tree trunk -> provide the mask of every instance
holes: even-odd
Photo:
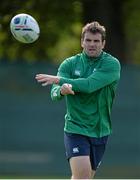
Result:
[[[125,62],[124,47],[125,42],[124,40],[124,36],[122,18],[122,8],[121,10],[122,4],[124,2],[117,0],[83,0],[83,10],[84,8],[83,16],[83,20],[84,24],[85,24],[92,21],[98,21],[100,24],[105,26],[107,33],[106,41],[106,45],[105,50],[118,58],[121,62]]]

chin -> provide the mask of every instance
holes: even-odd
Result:
[[[92,58],[99,56],[95,54],[90,54],[87,56],[92,57],[94,57]]]

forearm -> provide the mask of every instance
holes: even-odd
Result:
[[[104,75],[92,75],[87,78],[70,79],[68,78],[60,78],[59,83],[57,84],[61,85],[65,83],[68,83],[72,85],[72,90],[76,92],[91,93],[96,91],[110,84],[119,79],[119,75],[118,71],[114,71],[113,73],[111,72],[112,73],[107,72],[109,73],[104,73]]]
[[[75,79],[64,78],[60,78],[59,83],[58,83],[60,86],[64,84],[65,83],[71,84],[72,86],[72,90],[76,92],[83,92],[88,93],[89,89],[88,87],[89,87],[87,79],[83,78]]]
[[[61,86],[66,83],[67,84],[71,84],[72,86],[72,90],[75,92],[91,93],[108,85],[114,82],[115,81],[119,80],[120,76],[120,72],[119,69],[115,70],[107,70],[109,69],[100,71],[102,70],[97,71],[89,76],[90,77],[84,78],[73,79],[60,76],[55,76],[44,74],[38,74],[36,77],[37,81],[41,83],[42,83],[43,87],[44,86],[51,84],[57,84],[60,86]],[[60,92],[59,91],[59,93],[58,98],[60,94]],[[60,89],[58,90],[60,91]]]
[[[60,90],[61,92],[61,86],[57,85],[53,85],[51,89],[51,99],[54,101],[60,100],[64,97],[61,93]]]

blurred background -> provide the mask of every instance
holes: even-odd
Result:
[[[140,0],[60,0],[23,0],[1,0],[0,11],[0,178],[70,178],[70,172],[69,165],[65,157],[65,152],[63,142],[63,132],[65,109],[65,101],[53,102],[50,97],[50,86],[43,88],[34,79],[36,73],[45,73],[56,74],[58,66],[65,58],[81,51],[80,42],[81,29],[83,25],[94,20],[98,21],[106,27],[107,33],[106,51],[117,57],[120,61],[122,66],[121,79],[119,85],[115,102],[113,108],[112,116],[113,126],[113,133],[110,138],[104,158],[100,168],[97,172],[96,178],[140,178],[140,87]],[[26,13],[31,15],[38,21],[41,33],[39,38],[34,44],[23,44],[15,40],[11,34],[9,24],[12,17],[20,13]]]

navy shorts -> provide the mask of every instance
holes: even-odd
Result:
[[[82,135],[71,133],[64,132],[64,142],[65,146],[66,154],[68,160],[72,157],[89,155],[90,156],[91,166],[93,170],[96,170],[100,164],[104,153],[105,151],[106,143],[107,145],[108,136],[106,136],[99,138],[90,137]]]

